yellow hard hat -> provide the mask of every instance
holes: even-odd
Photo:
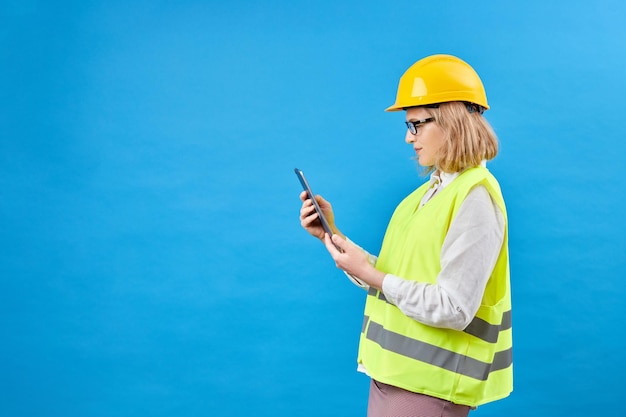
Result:
[[[385,111],[397,111],[412,107],[455,101],[474,103],[485,109],[489,109],[484,87],[478,75],[470,65],[455,56],[440,54],[426,57],[413,64],[401,77],[398,86],[396,102]]]

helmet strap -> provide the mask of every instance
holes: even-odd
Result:
[[[473,113],[476,112],[480,114],[483,114],[485,110],[484,107],[481,106],[477,104],[471,103],[466,102],[465,105],[469,113]]]
[[[474,103],[467,102],[463,102],[466,108],[469,113],[476,113],[476,112],[482,115],[484,113],[485,109],[484,107]],[[435,103],[431,104],[425,105],[425,107],[430,108],[439,108],[442,103]]]

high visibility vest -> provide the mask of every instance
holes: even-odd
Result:
[[[387,301],[381,292],[371,289],[368,293],[360,342],[358,360],[375,380],[411,391],[428,395],[464,405],[476,406],[506,397],[512,390],[512,338],[508,248],[508,220],[505,227],[504,241],[493,271],[489,279],[478,311],[470,324],[462,331],[431,327],[406,316],[398,308]],[[497,181],[486,168],[476,167],[463,172],[425,205],[418,209],[421,200],[428,189],[428,182],[420,187],[401,202],[390,220],[376,265],[378,270],[408,279],[435,284],[440,268],[440,252],[449,227],[468,193],[477,185],[484,185],[506,218],[505,204]]]

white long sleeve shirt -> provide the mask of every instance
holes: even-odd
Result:
[[[503,214],[491,198],[485,187],[477,185],[467,196],[450,226],[441,250],[441,269],[435,284],[420,282],[417,276],[410,280],[390,274],[385,275],[382,290],[387,301],[395,305],[406,315],[424,324],[436,327],[463,330],[471,321],[479,308],[486,284],[494,267],[504,239],[505,222]],[[431,187],[422,200],[420,207],[427,203],[430,199],[458,177],[458,173],[431,174]],[[347,275],[360,288],[368,289],[367,285],[355,277]],[[376,257],[368,253],[370,264],[375,265]]]

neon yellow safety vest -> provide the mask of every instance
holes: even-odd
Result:
[[[397,307],[386,301],[384,294],[372,289],[368,293],[358,359],[373,379],[414,392],[421,393],[464,405],[476,406],[508,396],[512,390],[512,339],[508,247],[508,220],[505,227],[504,242],[476,315],[468,327],[462,331],[432,327],[405,316]],[[420,187],[401,202],[390,220],[376,265],[376,269],[401,277],[427,283],[435,283],[440,269],[440,252],[449,227],[468,193],[477,185],[483,185],[506,218],[505,204],[497,181],[485,167],[475,167],[463,172],[425,205],[418,209],[421,200],[429,186],[428,182]]]

